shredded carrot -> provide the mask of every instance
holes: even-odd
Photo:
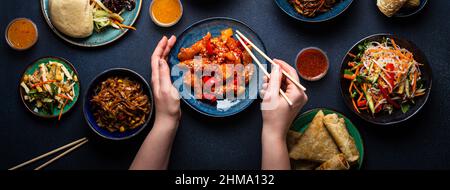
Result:
[[[56,82],[56,80],[48,80],[48,81],[36,83],[31,86],[33,87],[42,86],[42,85],[54,82]]]
[[[362,95],[363,94],[356,86],[355,84],[355,88],[358,93],[358,94]]]
[[[124,28],[129,29],[136,30],[136,28],[131,26],[129,26],[122,24],[119,22],[115,20],[114,23],[118,25],[120,28]]]
[[[66,105],[68,101],[68,99],[66,99],[66,100],[62,106],[58,117],[58,122],[60,120],[63,112],[64,108]]]
[[[353,58],[356,58],[357,56],[349,52],[348,55]]]
[[[418,75],[417,77],[418,73],[419,72],[415,72],[414,75],[414,77],[412,89],[412,94],[415,94],[416,90],[417,82]]]
[[[363,94],[361,93],[359,98],[358,98],[357,102],[360,102],[363,96]]]
[[[348,91],[349,89],[349,94],[352,94],[352,87],[354,86],[354,82],[353,80],[350,84],[349,88]]]
[[[390,39],[392,44],[393,44],[393,46],[395,50],[399,50],[396,43],[394,39]]]
[[[355,74],[355,79],[356,77],[359,73],[359,69],[360,71],[359,67],[360,69],[360,65],[357,66],[354,76]],[[362,64],[361,63],[361,65],[362,65]]]
[[[360,112],[357,106],[356,105],[355,101],[354,100],[353,98],[352,101],[352,102],[355,109],[359,114]]]
[[[344,74],[344,78],[350,80],[354,80],[356,77],[357,76],[353,74],[353,75]]]
[[[420,93],[416,94],[415,93],[415,97],[417,97],[425,95],[425,92]]]
[[[67,96],[63,94],[59,94],[56,96],[63,98],[67,100],[69,100],[71,99]]]

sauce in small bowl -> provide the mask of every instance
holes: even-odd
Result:
[[[149,11],[152,19],[154,23],[162,27],[169,27],[175,25],[181,19],[183,12],[183,8],[180,0],[153,0],[151,3]]]
[[[306,48],[300,51],[296,59],[296,67],[299,74],[304,80],[311,81],[317,81],[324,77],[326,74],[328,70],[329,66],[329,61],[327,55],[321,49],[313,47],[309,47],[311,48]]]
[[[14,49],[19,51],[26,50],[30,48],[37,42],[38,36],[38,31],[36,26],[33,21],[30,20],[26,18],[17,18],[10,22],[6,30],[5,35],[6,40],[9,46]]]

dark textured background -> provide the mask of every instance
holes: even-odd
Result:
[[[150,0],[144,2],[141,14],[136,24],[138,31],[130,32],[121,39],[109,46],[92,49],[79,48],[70,45],[57,37],[49,28],[42,17],[38,0],[16,0],[3,2],[0,12],[0,29],[3,33],[9,21],[17,17],[29,17],[37,24],[39,31],[39,42],[31,49],[24,52],[17,52],[9,48],[3,39],[0,43],[1,66],[0,131],[0,168],[5,169],[86,135],[92,140],[78,150],[49,166],[48,169],[127,169],[150,127],[137,137],[124,142],[109,142],[96,137],[83,120],[81,99],[70,113],[64,116],[59,127],[55,128],[56,122],[40,119],[27,112],[20,99],[17,88],[22,72],[26,66],[39,57],[51,55],[64,57],[73,63],[79,72],[83,93],[91,79],[97,74],[106,69],[116,67],[126,67],[134,70],[150,80],[149,58],[154,47],[162,35],[180,34],[186,27],[201,19],[218,16],[231,17],[245,22],[259,34],[264,41],[270,55],[292,63],[299,50],[308,46],[316,46],[325,50],[330,57],[331,65],[329,73],[323,80],[313,83],[303,82],[308,89],[310,100],[303,110],[319,107],[328,107],[344,113],[356,124],[364,140],[365,150],[364,169],[450,169],[450,121],[449,116],[450,84],[449,57],[450,49],[449,38],[450,20],[449,16],[450,1],[442,0],[430,1],[426,8],[418,15],[404,19],[389,19],[378,13],[374,1],[364,0],[356,0],[344,14],[329,22],[317,24],[309,24],[296,21],[283,13],[272,0],[183,0],[184,16],[178,24],[168,29],[158,27],[152,23],[148,14]],[[371,125],[358,118],[344,104],[339,91],[338,82],[340,62],[348,49],[356,42],[368,35],[387,32],[395,34],[415,42],[427,56],[434,72],[434,82],[430,99],[422,111],[408,121],[399,125],[387,127]],[[234,117],[223,119],[207,118],[196,113],[186,105],[182,105],[183,116],[179,130],[175,140],[170,165],[170,169],[260,169],[261,152],[260,137],[262,123],[258,104],[256,100],[248,109]]]

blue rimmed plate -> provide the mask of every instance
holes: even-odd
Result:
[[[181,48],[185,47],[189,47],[201,39],[209,32],[214,36],[219,36],[221,31],[228,28],[232,28],[233,31],[238,30],[244,34],[248,38],[257,46],[265,52],[267,52],[262,41],[256,33],[249,27],[245,24],[237,20],[229,18],[218,17],[216,18],[211,18],[200,21],[190,26],[179,36],[177,41],[169,55],[169,63],[171,68],[175,67],[180,62],[177,56]],[[228,99],[218,100],[217,106],[207,103],[195,98],[193,94],[187,92],[187,96],[182,96],[183,101],[195,110],[205,115],[213,117],[224,117],[234,115],[244,110],[253,102],[255,98],[250,98],[250,91],[247,84],[245,92],[245,99]],[[178,76],[171,76],[172,83],[183,79],[181,74]],[[267,64],[264,58],[258,54],[255,54],[262,64]],[[257,80],[257,72],[251,77],[251,83]],[[178,90],[182,92],[184,87],[182,84]]]
[[[40,0],[41,8],[42,13],[47,23],[54,33],[58,36],[65,41],[77,46],[86,47],[96,47],[106,45],[111,43],[117,40],[121,37],[128,32],[128,29],[120,30],[115,29],[111,27],[106,28],[100,32],[94,31],[92,35],[86,38],[81,38],[79,39],[70,37],[58,31],[53,25],[50,19],[49,10],[49,0]],[[125,11],[120,15],[126,20],[122,23],[131,27],[134,24],[138,17],[142,6],[142,0],[136,0],[136,6],[133,10],[129,11]]]
[[[298,20],[306,22],[321,22],[326,21],[332,19],[336,17],[342,13],[350,6],[353,1],[354,0],[343,0],[335,5],[331,10],[324,13],[320,13],[318,14],[314,17],[306,17],[298,13],[295,9],[289,2],[289,0],[275,0],[276,3],[279,7],[281,9],[287,14],[292,17]]]

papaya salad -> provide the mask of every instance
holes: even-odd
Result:
[[[414,104],[414,98],[426,95],[426,90],[423,85],[421,69],[422,64],[417,62],[414,58],[413,53],[397,45],[394,39],[386,38],[379,42],[374,41],[362,43],[358,47],[358,55],[348,54],[354,60],[347,62],[349,69],[344,70],[343,78],[351,82],[348,89],[354,109],[359,113],[363,112],[367,112],[375,116],[377,113],[386,112],[390,114],[395,110],[401,110],[404,114],[409,110],[410,106]]]

